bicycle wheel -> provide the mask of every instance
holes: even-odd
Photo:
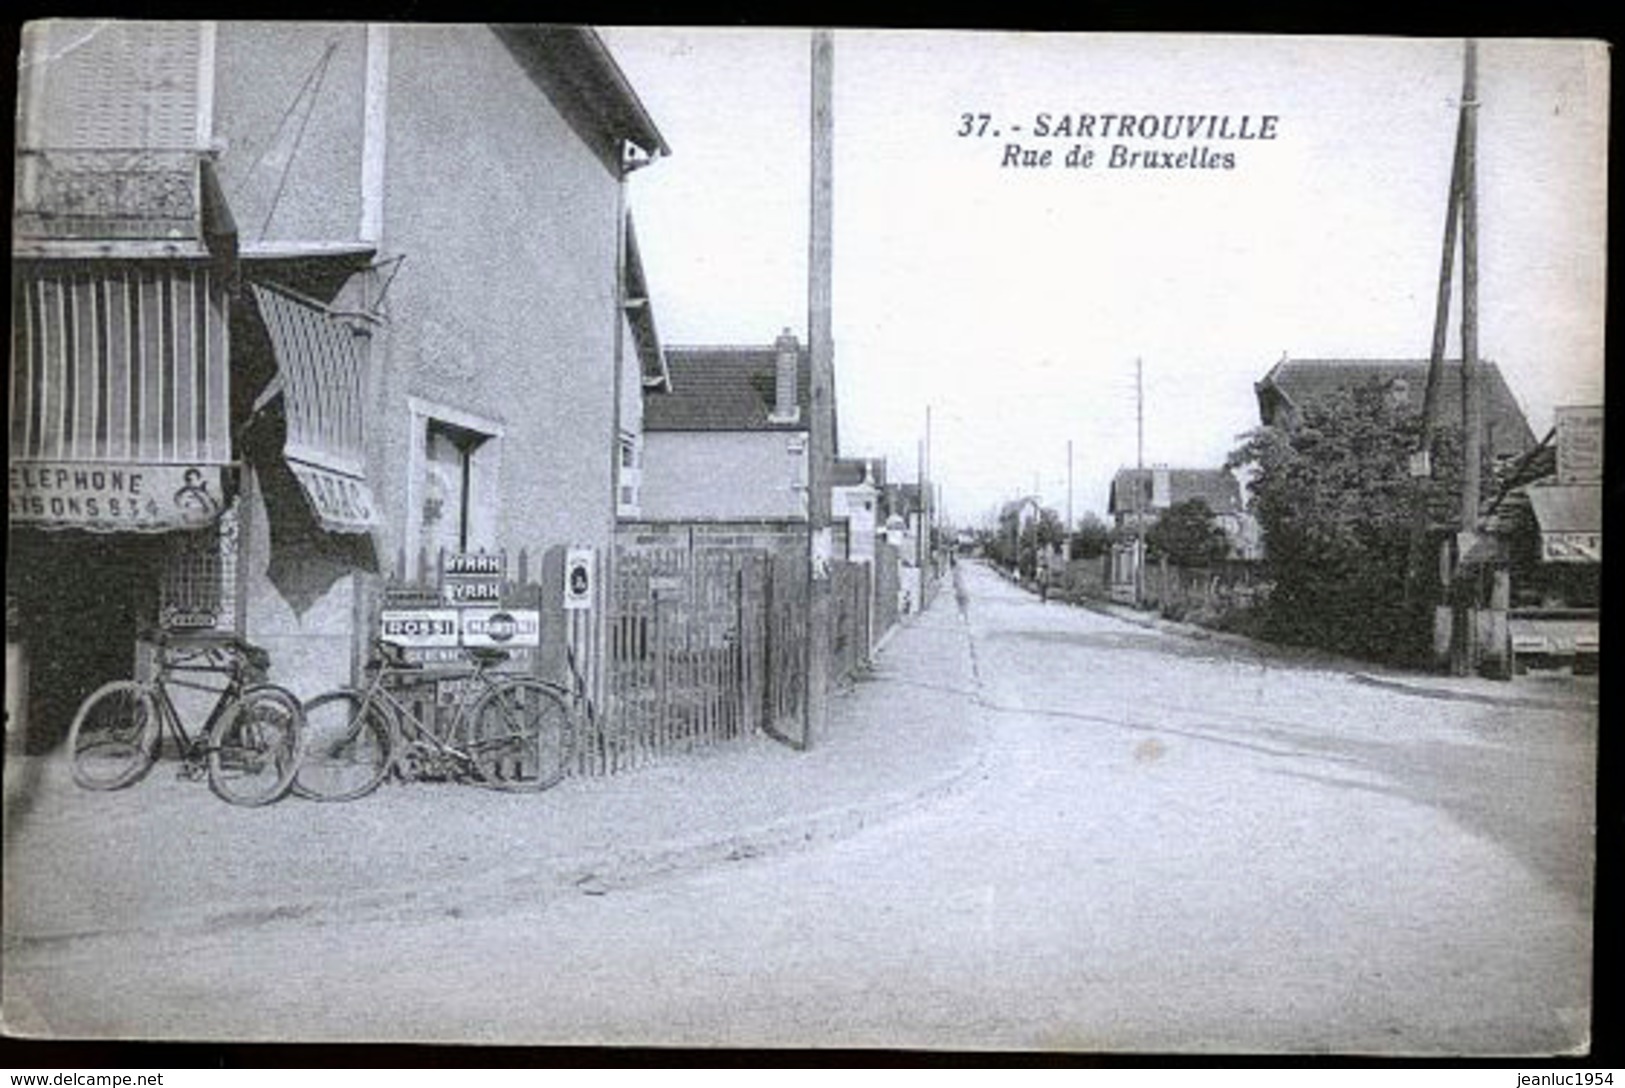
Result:
[[[70,726],[68,742],[73,780],[86,789],[111,790],[129,786],[145,775],[155,761],[161,735],[161,722],[157,703],[147,684],[127,680],[110,682],[97,689],[80,706]]]
[[[359,798],[375,790],[390,768],[394,734],[389,716],[375,703],[369,702],[362,693],[351,690],[337,690],[318,697],[305,706],[305,752],[292,786],[295,795],[316,801],[344,801]]]
[[[210,787],[221,798],[235,805],[254,807],[276,801],[287,792],[298,769],[302,751],[303,711],[298,698],[277,685],[263,684],[246,688],[236,702],[212,725],[207,740],[207,768]]]
[[[469,716],[465,750],[471,758],[479,784],[489,788],[514,791],[539,791],[554,785],[564,776],[570,744],[570,721],[567,707],[555,689],[537,680],[517,679],[505,682],[483,695],[474,705]]]

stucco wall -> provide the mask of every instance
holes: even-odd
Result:
[[[495,34],[484,26],[394,26],[388,29],[387,155],[384,168],[381,258],[402,256],[369,350],[368,478],[383,521],[374,537],[383,570],[410,541],[413,452],[424,440],[410,405],[427,402],[493,424],[502,434],[481,449],[496,462],[492,546],[542,555],[570,544],[609,545],[614,521],[614,388],[619,181],[592,155]],[[328,42],[338,43],[276,212],[272,237],[316,242],[354,241],[359,233],[366,32],[362,26],[220,24],[215,133],[230,147],[223,185],[264,172],[247,167]],[[354,557],[353,542],[309,559],[305,578],[272,549],[266,504],[251,494],[251,530],[244,534],[246,634],[274,651],[274,676],[322,689],[348,680],[355,581],[329,564]],[[245,242],[252,241],[264,212],[247,196],[232,199]],[[383,281],[365,272],[359,277],[374,293]]]
[[[363,25],[225,21],[217,24],[214,135],[222,150],[217,162],[221,184],[245,245],[265,240],[355,240],[359,231],[361,196],[360,181],[366,41]]]
[[[383,241],[386,251],[408,255],[390,295],[389,322],[380,364],[382,391],[376,429],[379,497],[397,531],[403,523],[408,455],[405,398],[411,394],[504,423],[499,544],[513,548],[571,543],[608,544],[612,525],[613,384],[619,184],[578,139],[493,33],[480,26],[416,26],[391,28],[390,91]]]
[[[656,431],[645,433],[642,517],[653,520],[783,518],[806,517],[806,453],[791,453],[793,441],[799,439],[804,451],[805,435],[799,432],[688,432]]]

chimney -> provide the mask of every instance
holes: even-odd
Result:
[[[776,361],[775,366],[775,403],[769,419],[774,422],[794,422],[799,420],[799,407],[797,394],[800,348],[798,341],[789,328],[785,328],[775,342]]]

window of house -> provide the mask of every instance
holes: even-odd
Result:
[[[461,552],[470,549],[471,507],[476,498],[472,484],[474,452],[488,436],[436,420],[430,420],[425,430],[425,443],[422,518],[423,539],[433,549]]]
[[[622,433],[619,438],[619,447],[617,493],[617,513],[621,516],[637,516],[640,506],[641,477],[639,443],[635,435]]]

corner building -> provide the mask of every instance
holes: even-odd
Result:
[[[545,587],[571,545],[611,553],[623,447],[641,441],[641,419],[624,409],[644,380],[625,294],[627,176],[668,149],[600,40],[590,30],[531,26],[97,22],[33,23],[24,36],[14,235],[7,617],[9,742],[43,752],[61,741],[77,702],[102,681],[141,670],[137,631],[148,625],[235,633],[271,651],[272,677],[306,696],[352,680],[364,658],[382,582],[433,577],[428,558],[444,551],[528,552]],[[563,642],[563,615],[544,617],[541,670]]]

